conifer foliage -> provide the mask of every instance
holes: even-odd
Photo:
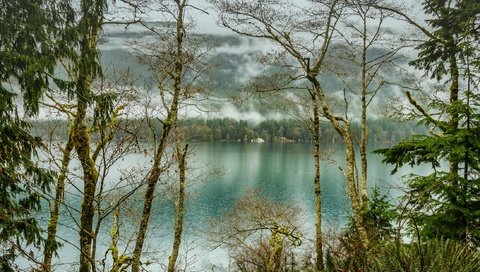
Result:
[[[410,137],[391,148],[376,151],[386,156],[384,161],[395,165],[394,172],[403,165],[431,164],[434,171],[426,176],[410,175],[408,179],[409,192],[406,196],[411,210],[411,225],[422,232],[422,237],[447,238],[480,244],[480,223],[479,219],[480,201],[480,179],[479,175],[480,159],[479,97],[478,93],[479,25],[480,4],[476,1],[456,1],[428,0],[424,2],[424,11],[433,17],[426,22],[433,31],[421,29],[429,38],[417,47],[419,51],[418,58],[410,63],[417,68],[421,69],[442,85],[442,90],[427,103],[423,104],[416,100],[413,93],[407,92],[407,98],[415,111],[410,115],[430,129],[430,134]]]
[[[34,117],[38,112],[38,104],[43,92],[49,85],[49,78],[53,71],[60,53],[57,49],[61,45],[56,38],[60,30],[59,25],[63,24],[72,14],[68,8],[67,1],[32,0],[0,0],[0,188],[0,256],[0,271],[13,271],[12,262],[19,253],[25,253],[22,248],[27,245],[37,245],[41,243],[40,229],[36,220],[33,216],[33,212],[40,209],[40,191],[47,190],[54,177],[54,173],[40,167],[35,161],[36,149],[43,147],[40,139],[32,136],[29,131],[29,124],[25,119]]]

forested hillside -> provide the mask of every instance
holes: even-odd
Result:
[[[262,138],[266,142],[286,142],[312,143],[312,138],[306,120],[301,121],[293,119],[273,120],[268,120],[258,123],[253,123],[246,120],[237,121],[233,119],[224,118],[220,119],[200,119],[180,120],[179,125],[186,141],[193,142],[201,141],[252,142],[258,138]],[[375,146],[383,146],[391,144],[410,136],[426,133],[426,128],[411,122],[400,122],[389,119],[376,119],[369,121],[369,132],[370,136],[369,143]],[[33,135],[43,138],[44,141],[66,141],[68,138],[68,123],[62,120],[41,120],[32,122],[32,126],[31,130]],[[140,127],[143,132],[137,134],[140,141],[148,142],[151,134],[161,135],[162,131],[162,124],[159,122],[152,122],[153,132],[145,120],[129,120],[128,123],[136,123],[135,126]],[[325,143],[341,143],[341,140],[333,129],[326,123],[322,123],[320,128],[322,137],[321,141]],[[358,123],[354,123],[352,127],[352,132],[356,137],[360,138],[361,130]],[[120,130],[115,137],[122,140],[122,132]],[[122,126],[122,120],[119,120],[119,126]]]

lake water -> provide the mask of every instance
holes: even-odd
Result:
[[[186,205],[184,236],[182,251],[187,253],[187,260],[192,263],[189,267],[189,271],[200,270],[213,265],[227,267],[228,259],[225,249],[220,248],[212,251],[204,238],[204,232],[212,218],[220,216],[233,207],[234,202],[244,195],[248,190],[255,189],[268,199],[302,208],[305,235],[313,235],[314,211],[313,176],[312,145],[297,143],[284,144],[280,143],[238,143],[194,143],[190,145],[191,154],[189,158],[189,164],[195,174],[190,175],[190,181],[194,184],[188,188],[188,199]],[[343,224],[350,210],[350,206],[346,191],[345,180],[335,165],[322,161],[321,168],[322,205],[324,226],[338,226]],[[155,253],[151,255],[152,261],[167,262],[172,237],[172,204],[159,197],[155,203],[151,220],[152,229],[148,235],[148,244],[146,249]],[[400,177],[411,172],[411,168],[403,168],[394,177],[390,176],[391,166],[382,165],[380,156],[369,154],[369,186],[378,186],[384,192],[392,195],[392,201],[402,193],[394,188],[401,184]],[[65,211],[59,231],[60,236],[75,244],[79,241],[71,215],[76,213]],[[78,249],[64,242],[65,246],[59,250],[59,263],[75,262],[78,258]],[[110,242],[109,231],[111,220],[107,220],[98,239],[99,252],[97,257],[102,257]],[[150,159],[140,154],[135,154],[118,163],[119,168],[135,165],[150,166]],[[322,147],[324,154],[329,153],[331,159],[337,160],[340,164],[344,163],[343,149],[342,145],[330,145]],[[131,204],[131,209],[141,213],[142,201],[136,201]],[[122,227],[124,231],[136,231],[137,227],[126,222]],[[211,176],[197,173],[208,173],[210,169],[217,169],[222,174]],[[80,205],[73,195],[66,200],[73,206]],[[113,172],[109,176],[115,181],[120,174]],[[416,168],[415,172],[426,172],[428,168]],[[129,241],[123,241],[121,245],[126,245]],[[139,217],[132,220],[137,223]]]

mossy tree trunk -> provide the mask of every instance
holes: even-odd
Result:
[[[80,47],[80,53],[78,65],[78,76],[75,88],[75,93],[77,101],[76,110],[76,114],[73,121],[73,140],[78,159],[80,162],[83,172],[83,197],[81,207],[79,236],[80,234],[80,272],[89,272],[95,269],[95,261],[92,257],[92,242],[94,238],[93,229],[93,220],[95,213],[94,201],[95,199],[96,185],[98,178],[98,172],[91,153],[91,144],[88,126],[87,125],[87,111],[89,106],[93,101],[92,83],[95,78],[101,75],[101,69],[98,63],[97,41],[103,18],[103,11],[105,4],[105,0],[83,0],[81,3],[81,12],[82,16],[79,23],[81,32]]]
[[[313,116],[311,122],[311,131],[313,138],[314,145],[313,149],[314,165],[314,178],[313,182],[315,199],[315,238],[316,268],[319,270],[323,269],[323,248],[322,225],[322,211],[321,190],[320,167],[320,122],[320,111],[318,97],[315,92],[310,92],[312,101],[313,111],[312,110]]]
[[[147,188],[145,192],[143,209],[140,223],[139,228],[137,235],[134,249],[132,257],[132,272],[140,272],[140,261],[143,247],[148,227],[151,211],[152,204],[153,204],[155,189],[161,174],[163,170],[161,167],[162,159],[165,153],[167,146],[172,125],[168,123],[164,123],[163,130],[159,145],[156,150],[156,153],[152,167],[149,172],[147,179]]]
[[[370,244],[364,224],[363,219],[363,214],[362,201],[359,193],[358,176],[356,173],[356,161],[354,147],[354,141],[351,134],[350,128],[351,124],[350,121],[333,113],[323,90],[317,78],[312,76],[308,76],[309,81],[312,82],[315,91],[319,97],[322,109],[324,115],[330,122],[342,138],[345,146],[346,164],[346,171],[344,172],[346,179],[348,195],[351,202],[354,220],[356,229],[359,235],[360,240],[364,249],[368,249]]]
[[[55,190],[55,199],[53,205],[50,212],[50,216],[49,223],[47,229],[47,237],[45,242],[44,253],[43,269],[47,272],[52,271],[52,258],[55,251],[57,247],[57,243],[56,239],[58,222],[60,210],[60,207],[63,202],[63,198],[65,187],[65,181],[67,177],[68,173],[68,168],[71,158],[71,153],[74,147],[72,131],[70,127],[70,131],[67,143],[64,148],[62,154],[62,159],[60,171],[59,175],[57,179]]]
[[[362,209],[365,209],[368,201],[367,185],[368,169],[367,150],[366,152],[367,144],[367,139],[368,135],[367,126],[367,91],[368,87],[367,80],[367,48],[367,33],[366,18],[366,14],[364,14],[362,38],[361,68],[361,94],[360,98],[361,102],[361,135],[359,151],[360,152],[361,168],[360,191],[362,203]]]
[[[132,258],[132,272],[139,272],[140,268],[142,251],[148,227],[156,187],[162,172],[162,159],[165,154],[167,146],[170,140],[172,132],[176,129],[178,121],[178,112],[180,97],[182,94],[182,79],[184,71],[184,59],[183,44],[185,35],[184,22],[185,11],[187,4],[187,0],[177,0],[175,1],[178,14],[176,14],[175,50],[173,54],[174,58],[174,67],[172,72],[167,72],[173,81],[173,92],[170,106],[167,110],[167,117],[163,122],[163,130],[160,142],[157,148],[153,164],[147,179],[147,188],[145,194],[142,215]],[[160,86],[160,92],[164,91],[162,86]]]
[[[98,178],[98,172],[94,162],[91,157],[90,150],[90,139],[87,130],[86,121],[86,102],[79,99],[77,115],[75,120],[74,137],[77,153],[83,172],[83,198],[81,206],[80,228],[79,232],[80,236],[80,272],[91,272],[94,266],[94,261],[92,258],[92,242],[94,238],[93,233],[93,219],[95,214],[94,199],[95,199],[96,185]]]
[[[185,198],[186,178],[186,174],[187,164],[186,159],[188,148],[188,144],[183,148],[180,147],[180,143],[177,143],[176,150],[176,155],[178,162],[179,185],[178,192],[178,198],[175,206],[174,215],[174,233],[172,250],[171,254],[169,258],[168,267],[168,272],[175,272],[175,265],[178,257],[183,229],[183,224],[185,212]]]

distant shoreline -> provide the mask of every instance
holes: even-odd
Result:
[[[312,143],[311,134],[306,122],[291,119],[277,120],[267,120],[255,125],[244,120],[237,120],[226,118],[216,118],[214,119],[192,119],[182,120],[180,126],[184,140],[188,142],[218,142],[268,143],[272,142],[283,143]],[[415,134],[424,134],[428,133],[427,129],[408,122],[400,122],[389,118],[368,120],[368,144],[387,144],[397,142]],[[126,129],[118,129],[115,133],[115,139],[121,139],[124,133],[134,133],[139,142],[149,142],[154,136],[160,136],[162,129],[162,124],[157,119],[148,124],[145,119],[126,119],[117,121],[117,127]],[[31,132],[45,141],[67,140],[68,124],[66,120],[36,120],[31,122]],[[340,137],[330,124],[322,122],[320,127],[321,135],[321,142],[334,144],[342,142]],[[352,133],[359,138],[361,130],[359,123],[352,123]]]

